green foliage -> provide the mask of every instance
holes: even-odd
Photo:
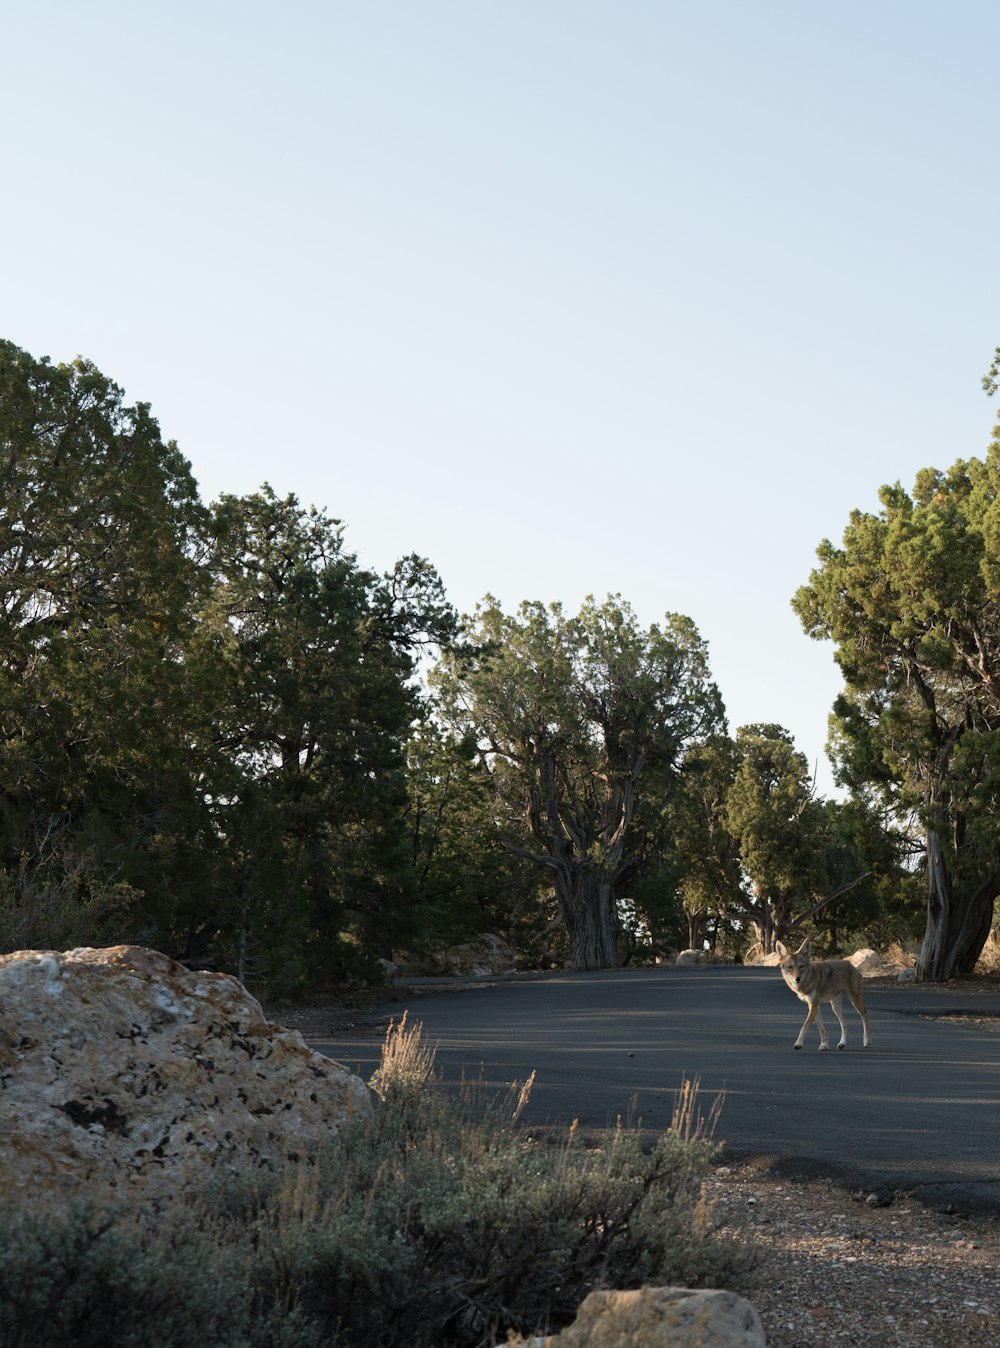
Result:
[[[653,852],[646,863],[626,878],[620,887],[618,901],[620,964],[651,964],[656,957],[670,954],[687,946],[687,920],[681,897],[676,852],[672,845],[665,854]]]
[[[988,396],[993,396],[997,391],[1000,379],[1000,347],[997,347],[994,354],[994,358],[986,376],[983,377],[982,382],[983,387]]]
[[[403,951],[413,958],[486,932],[502,933],[516,947],[527,947],[537,940],[546,918],[546,905],[540,889],[545,877],[528,860],[505,847],[504,811],[491,774],[472,740],[450,738],[428,717],[415,728],[407,750],[408,801],[406,815],[415,881],[414,930]]]
[[[445,717],[457,738],[474,740],[493,777],[507,847],[549,872],[578,967],[608,967],[617,963],[617,901],[623,883],[649,859],[648,834],[636,818],[644,794],[661,796],[670,791],[686,747],[722,724],[722,702],[709,674],[706,648],[689,618],[669,614],[664,625],[641,629],[628,605],[615,596],[600,604],[589,598],[576,617],[567,617],[558,604],[523,603],[516,616],[505,615],[489,596],[475,612],[470,648],[446,657],[435,674]]]
[[[121,391],[85,360],[61,367],[35,360],[9,343],[0,342],[0,788],[0,866],[14,885],[13,906],[31,907],[33,892],[67,892],[63,876],[75,876],[82,896],[124,883],[155,905],[165,898],[164,862],[191,844],[203,814],[195,789],[190,734],[192,700],[184,657],[201,593],[197,557],[203,545],[206,519],[190,470],[173,443],[164,443],[147,405],[125,406]]]
[[[300,1316],[262,1306],[247,1278],[245,1253],[235,1244],[219,1245],[205,1227],[188,1214],[178,1214],[154,1231],[126,1209],[74,1201],[62,1217],[8,1206],[0,1211],[0,1340],[6,1348],[186,1348],[194,1342],[209,1348],[314,1348],[316,1341]]]
[[[252,497],[223,497],[214,508],[213,591],[205,622],[210,653],[222,675],[216,714],[216,745],[226,759],[213,809],[229,888],[222,901],[228,929],[251,969],[272,981],[298,966],[304,979],[337,978],[371,965],[408,935],[414,882],[405,824],[405,743],[421,705],[414,677],[418,652],[425,643],[450,641],[456,625],[435,571],[418,558],[405,558],[384,578],[362,570],[344,547],[340,523],[266,487]]]
[[[792,930],[835,929],[847,919],[859,925],[890,901],[901,878],[898,852],[889,844],[879,814],[860,799],[848,805],[816,798],[807,762],[784,729],[771,723],[740,727],[734,739],[720,735],[694,747],[685,759],[678,790],[664,814],[673,845],[672,864],[677,890],[688,919],[689,943],[699,947],[711,928],[714,941],[743,954],[753,939],[765,951]]]
[[[724,817],[726,828],[737,843],[743,868],[759,896],[769,905],[779,929],[786,927],[788,911],[796,895],[813,895],[821,891],[825,878],[822,850],[819,845],[820,807],[814,796],[806,757],[795,749],[791,736],[778,725],[754,725],[740,728],[736,736],[737,770],[725,798]]]
[[[164,443],[147,405],[126,406],[121,391],[85,360],[57,367],[0,342],[0,938],[50,945],[133,939],[188,958],[208,958],[277,992],[373,969],[413,927],[415,883],[406,824],[405,743],[423,705],[414,674],[425,646],[454,639],[457,623],[435,572],[422,558],[405,557],[384,577],[363,570],[344,546],[340,523],[270,490],[202,506],[189,466],[173,443]]]
[[[728,735],[719,733],[691,747],[685,755],[677,785],[662,811],[661,829],[666,838],[664,878],[673,890],[683,915],[674,944],[676,948],[702,948],[711,924],[718,931],[733,913],[743,911],[749,899],[736,841],[725,825],[726,797],[736,776],[738,761],[735,743]]]
[[[206,649],[218,672],[215,718],[220,782],[213,808],[222,854],[221,926],[239,946],[248,971],[271,980],[297,963],[303,977],[342,970],[354,946],[364,958],[389,953],[408,882],[406,849],[401,820],[404,799],[403,744],[416,708],[411,645],[419,585],[433,589],[429,573],[408,586],[398,575],[394,597],[344,549],[340,523],[266,487],[252,497],[223,497],[214,508],[213,592],[206,616]]]
[[[119,940],[132,923],[138,895],[128,885],[101,880],[99,866],[85,863],[77,874],[53,867],[32,867],[25,863],[12,872],[0,871],[0,950],[67,949],[99,942],[103,933],[109,941]]]
[[[971,972],[988,932],[993,900],[1000,887],[1000,846],[994,825],[1000,802],[1000,674],[1000,629],[996,622],[1000,586],[1000,430],[985,460],[958,461],[946,472],[926,468],[917,477],[912,496],[899,485],[881,488],[882,509],[877,515],[854,511],[840,549],[825,541],[818,550],[820,564],[793,602],[807,633],[834,642],[847,687],[835,706],[835,741],[841,782],[859,794],[868,793],[893,815],[899,833],[913,826],[924,837],[928,916],[919,974],[934,979]]]
[[[636,1287],[648,1282],[740,1284],[755,1262],[746,1247],[716,1239],[700,1187],[715,1150],[709,1141],[678,1128],[648,1142],[638,1133],[620,1129],[597,1148],[585,1146],[574,1130],[563,1145],[531,1139],[516,1121],[513,1097],[483,1110],[483,1098],[474,1089],[455,1101],[432,1089],[414,1090],[408,1074],[406,1088],[389,1088],[373,1128],[359,1130],[295,1177],[277,1176],[247,1204],[246,1193],[231,1211],[232,1220],[252,1225],[257,1253],[253,1280],[273,1301],[299,1309],[338,1344],[383,1348],[454,1348],[493,1345],[509,1329],[531,1332],[568,1323],[582,1298],[595,1286]]]

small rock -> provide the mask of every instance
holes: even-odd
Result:
[[[699,1344],[721,1348],[765,1348],[765,1336],[756,1309],[743,1298],[726,1290],[645,1287],[634,1291],[594,1291],[581,1303],[575,1322],[556,1336],[510,1339],[506,1348],[515,1344],[540,1348],[623,1348],[640,1345]]]

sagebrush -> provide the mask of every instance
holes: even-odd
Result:
[[[598,1285],[627,1288],[648,1284],[743,1286],[755,1259],[747,1246],[718,1236],[701,1188],[715,1152],[690,1085],[679,1093],[674,1128],[655,1136],[625,1126],[588,1142],[574,1126],[557,1144],[534,1135],[519,1122],[529,1083],[501,1099],[474,1087],[451,1093],[441,1087],[415,1027],[403,1023],[388,1039],[379,1078],[382,1096],[371,1124],[352,1126],[320,1151],[286,1166],[179,1205],[164,1225],[153,1226],[125,1208],[72,1207],[60,1217],[7,1211],[0,1222],[0,1341],[8,1348],[188,1348],[193,1341],[207,1348],[485,1348],[514,1330],[528,1334],[568,1324],[584,1296]]]

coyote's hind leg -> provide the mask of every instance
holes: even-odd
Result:
[[[830,999],[830,1004],[839,1023],[841,1028],[841,1035],[837,1046],[838,1050],[844,1049],[847,1044],[847,1028],[846,1023],[842,1014],[842,994]]]
[[[870,1036],[868,1016],[864,999],[863,990],[859,987],[856,991],[852,990],[849,994],[853,1005],[861,1018],[863,1025],[863,1046],[866,1047],[870,1046]]]

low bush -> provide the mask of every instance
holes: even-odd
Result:
[[[197,1343],[209,1348],[317,1348],[313,1328],[299,1314],[283,1315],[248,1295],[247,1260],[237,1243],[220,1247],[193,1213],[180,1210],[155,1228],[125,1205],[99,1205],[77,1200],[57,1214],[24,1211],[7,1204],[0,1213],[0,1343],[5,1348],[176,1348]]]
[[[528,1085],[501,1099],[477,1086],[449,1094],[436,1083],[432,1059],[405,1020],[389,1034],[376,1082],[379,1103],[373,1123],[352,1127],[321,1152],[177,1211],[164,1229],[151,1229],[119,1210],[76,1210],[66,1217],[19,1219],[10,1213],[0,1232],[0,1343],[14,1347],[171,1348],[197,1342],[205,1348],[299,1348],[483,1348],[503,1339],[508,1328],[531,1334],[570,1322],[582,1297],[599,1285],[626,1289],[650,1283],[743,1286],[754,1261],[747,1246],[717,1237],[701,1187],[715,1150],[690,1086],[681,1096],[673,1128],[655,1137],[622,1126],[593,1146],[574,1128],[557,1144],[532,1135],[519,1121]]]

